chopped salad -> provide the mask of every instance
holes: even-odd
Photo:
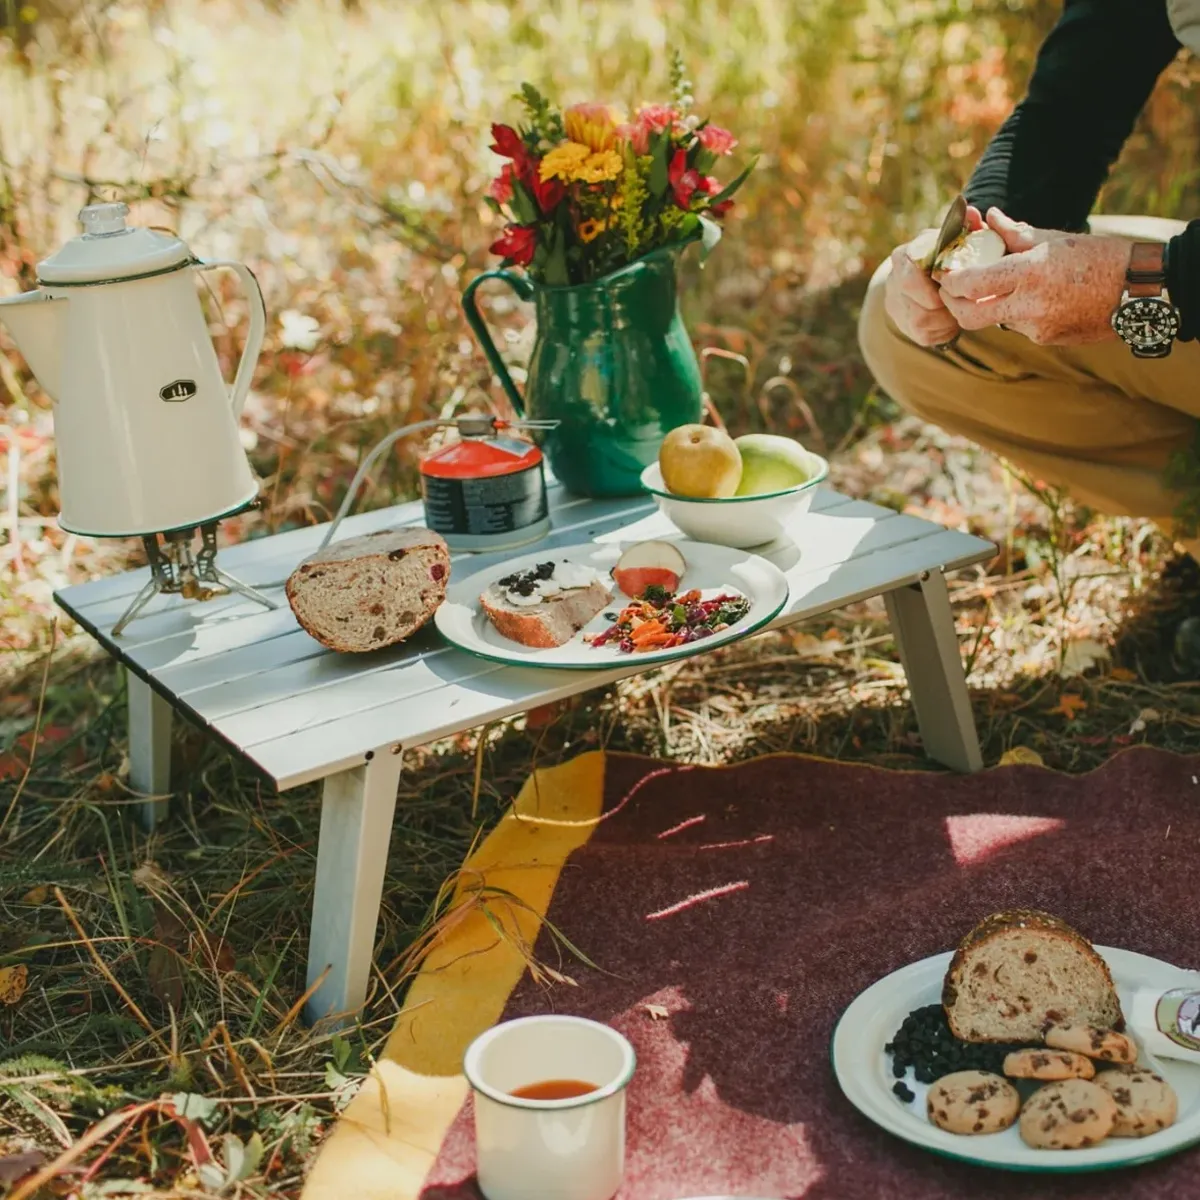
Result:
[[[738,592],[726,592],[706,600],[697,588],[678,594],[658,586],[651,586],[639,600],[632,601],[616,614],[605,614],[613,623],[608,630],[584,636],[592,647],[615,644],[625,654],[673,648],[706,638],[733,625],[747,615],[751,606],[749,599]]]

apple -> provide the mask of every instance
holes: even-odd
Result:
[[[955,240],[938,258],[934,266],[935,278],[968,266],[990,266],[1000,261],[1007,253],[1007,248],[1001,235],[991,228],[981,228]]]
[[[769,434],[747,434],[737,439],[736,443],[742,462],[742,475],[736,492],[737,496],[752,496],[784,491],[806,482],[812,470],[808,454],[800,442],[790,438]]]
[[[685,497],[705,499],[726,498],[735,495],[742,472],[742,463],[737,445],[724,431],[712,426],[691,424],[678,427],[668,433],[660,448],[658,461],[666,489],[673,494]]]
[[[657,585],[671,592],[676,592],[686,571],[686,561],[678,548],[669,542],[647,541],[633,544],[623,552],[612,572],[614,580],[625,595],[633,599],[640,599],[649,587]]]
[[[960,233],[935,257],[938,230],[926,229],[906,247],[909,258],[924,271],[932,273],[935,280],[950,272],[968,266],[991,266],[1005,256],[1007,249],[1002,237],[988,226],[971,232],[965,225]]]

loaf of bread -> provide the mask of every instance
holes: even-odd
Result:
[[[481,606],[501,636],[527,646],[541,648],[553,648],[564,644],[603,610],[612,597],[612,591],[599,582],[594,582],[585,587],[571,589],[549,597],[532,606],[519,606],[510,602],[502,588],[493,584],[480,597]]]
[[[403,527],[337,541],[303,561],[289,577],[285,591],[298,623],[324,646],[343,653],[376,650],[400,642],[425,625],[445,597],[451,562],[444,538],[423,527]]]
[[[952,1033],[968,1042],[1026,1043],[1040,1040],[1047,1025],[1067,1022],[1120,1030],[1125,1024],[1107,964],[1082,935],[1054,915],[1036,910],[1009,910],[988,916],[963,939],[953,957],[943,985],[943,1004]]]

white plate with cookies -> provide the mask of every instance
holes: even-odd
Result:
[[[904,1081],[914,1098],[908,1103],[896,1095],[892,1057],[885,1049],[911,1011],[941,1002],[944,981],[953,956],[949,951],[914,963],[881,979],[858,996],[845,1011],[834,1033],[831,1048],[834,1072],[846,1097],[867,1117],[892,1134],[944,1156],[1003,1169],[1036,1172],[1085,1172],[1132,1166],[1165,1157],[1200,1142],[1200,1066],[1178,1060],[1150,1057],[1141,1049],[1137,1064],[1161,1075],[1175,1095],[1176,1109],[1172,1124],[1142,1136],[1102,1136],[1095,1144],[1069,1149],[1033,1147],[1022,1137],[1019,1120],[996,1132],[976,1132],[964,1126],[961,1133],[939,1127],[928,1115],[928,1095],[935,1086],[914,1081],[911,1069]],[[1174,987],[1180,982],[1180,969],[1161,960],[1117,948],[1098,946],[1094,948],[1107,964],[1118,992],[1125,995],[1137,987]],[[1043,1084],[1029,1079],[1013,1080],[1023,1106]]]

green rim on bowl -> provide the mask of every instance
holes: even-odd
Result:
[[[744,496],[720,497],[711,497],[707,498],[683,496],[669,491],[662,487],[653,487],[647,481],[648,476],[657,471],[661,473],[658,463],[652,463],[643,470],[640,477],[642,486],[648,494],[682,502],[700,504],[736,504],[775,498],[799,493],[817,486],[827,478],[829,471],[829,465],[826,459],[810,451],[805,451],[806,456],[815,469],[814,473],[803,483],[777,491]]]

